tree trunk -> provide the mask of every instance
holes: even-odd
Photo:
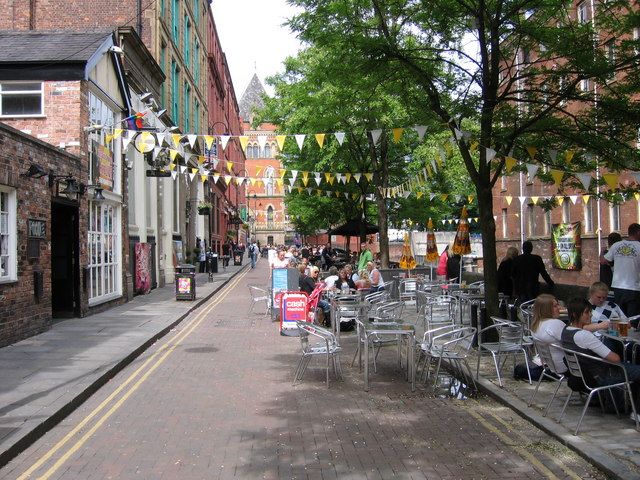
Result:
[[[495,224],[493,213],[493,201],[492,192],[489,180],[480,179],[476,189],[478,200],[478,204],[480,223],[482,235],[484,279],[485,291],[485,302],[487,317],[498,315],[499,310],[498,305],[497,258],[495,246],[496,239]]]
[[[389,251],[388,228],[388,217],[386,200],[378,189],[375,195],[378,212],[379,241],[380,253],[381,268],[389,268]]]

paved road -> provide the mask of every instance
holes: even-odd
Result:
[[[344,381],[325,389],[323,371],[311,365],[301,385],[290,385],[298,354],[299,340],[278,335],[276,325],[260,314],[248,315],[249,302],[246,284],[266,282],[266,261],[257,268],[240,274],[206,304],[137,359],[60,424],[1,470],[0,479],[32,478],[55,479],[356,479],[470,479],[605,478],[580,458],[505,408],[486,398],[459,400],[437,395],[422,387],[412,394],[401,373],[395,371],[394,353],[381,352],[379,372],[372,379],[371,391],[365,394],[358,370],[349,366],[354,343],[346,336],[343,359]]]

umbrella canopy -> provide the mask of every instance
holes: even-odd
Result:
[[[426,258],[427,262],[434,262],[438,261],[439,257],[435,236],[433,229],[433,223],[430,217],[428,222],[427,229],[427,237]]]
[[[365,227],[364,228],[364,232],[366,235],[380,232],[378,226],[368,223],[363,220],[357,219],[353,219],[342,225],[328,231],[328,235],[356,236],[360,236],[361,232],[361,226]]]
[[[416,267],[416,262],[411,250],[411,247],[409,239],[409,234],[405,232],[404,241],[402,255],[400,259],[399,264],[400,268],[410,270]]]
[[[471,252],[469,229],[469,224],[467,220],[467,211],[466,206],[464,206],[460,217],[456,234],[453,244],[452,250],[453,254],[465,255]]]

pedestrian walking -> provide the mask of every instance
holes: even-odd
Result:
[[[251,268],[254,269],[257,261],[258,251],[258,247],[254,240],[254,242],[249,245],[248,249],[248,253],[250,258],[251,264]]]
[[[512,275],[514,291],[518,301],[520,303],[536,298],[540,292],[539,276],[542,276],[545,281],[552,290],[555,284],[546,270],[545,266],[542,259],[539,255],[532,254],[533,248],[533,243],[528,240],[523,243],[523,253],[513,260]]]

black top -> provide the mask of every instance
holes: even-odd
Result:
[[[513,258],[505,258],[500,264],[497,272],[498,280],[498,291],[503,294],[509,296],[513,296],[513,283],[512,279],[513,263]]]
[[[335,287],[339,290],[341,290],[343,281],[344,282],[346,282],[350,289],[357,289],[357,288],[353,280],[350,278],[343,280],[339,278],[334,284]]]
[[[454,255],[449,257],[446,264],[447,276],[448,279],[458,278],[458,282],[460,279],[460,265],[461,257],[458,255]]]
[[[311,294],[315,288],[315,282],[310,276],[306,275],[301,275],[299,279],[299,285],[300,291],[302,291],[308,294],[308,295],[312,295]]]
[[[540,293],[539,279],[540,274],[547,284],[552,288],[555,284],[547,272],[541,257],[538,255],[524,253],[513,259],[512,274],[514,292],[521,302],[533,299]]]

